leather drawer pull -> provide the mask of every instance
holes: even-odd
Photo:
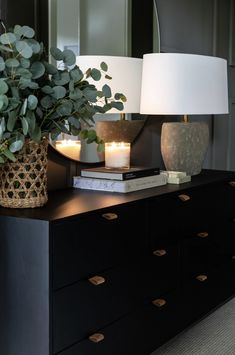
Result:
[[[94,334],[90,336],[89,335],[89,340],[95,343],[98,343],[104,340],[104,335],[101,333],[96,333]]]
[[[166,300],[162,299],[156,299],[152,301],[153,305],[158,306],[156,307],[161,307],[165,305],[166,304]]]
[[[180,194],[182,195],[178,195],[179,199],[184,202],[188,201],[189,199],[190,201],[190,196],[189,196],[185,194]]]
[[[99,275],[95,276],[94,276],[88,279],[89,282],[96,286],[101,284],[105,283],[105,278],[101,276],[97,276]]]
[[[153,251],[153,254],[157,256],[163,256],[167,254],[166,250],[162,249],[157,250]]]
[[[235,187],[235,181],[230,181],[229,184],[230,186]]]
[[[108,220],[113,220],[118,218],[118,215],[114,213],[106,213],[102,214],[102,217]]]
[[[208,277],[205,275],[199,275],[195,278],[199,281],[202,282],[206,281]]]
[[[209,233],[207,232],[201,232],[196,235],[201,238],[204,238],[208,237]]]

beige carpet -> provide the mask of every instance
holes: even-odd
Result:
[[[150,355],[235,355],[235,298],[234,298],[219,308],[200,322],[183,332],[165,344],[153,353]]]

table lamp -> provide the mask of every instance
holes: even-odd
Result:
[[[123,103],[124,108],[121,112],[115,108],[113,108],[106,113],[109,114],[120,114],[120,120],[102,120],[96,122],[96,127],[97,135],[101,137],[106,142],[127,142],[132,143],[143,127],[146,120],[127,120],[125,115],[129,113],[140,113],[140,97],[141,87],[142,65],[143,59],[138,58],[118,56],[96,55],[81,55],[77,57],[76,64],[80,67],[82,71],[85,71],[89,68],[100,68],[100,63],[105,62],[108,66],[108,73],[112,79],[110,80],[106,79],[104,74],[101,79],[101,80],[94,82],[98,89],[102,90],[103,85],[107,84],[111,88],[112,96],[116,93],[122,93],[126,96],[127,101]],[[92,82],[93,81],[90,77],[88,81]]]
[[[168,171],[183,171],[192,176],[200,173],[208,147],[209,141],[209,130],[208,125],[204,122],[189,122],[188,115],[195,115],[228,114],[228,108],[227,63],[225,59],[209,56],[189,54],[173,53],[152,53],[144,55],[143,60],[142,82],[141,95],[140,113],[144,114],[165,115],[182,115],[184,119],[180,122],[171,122],[163,123],[161,135],[161,152],[165,166]]]

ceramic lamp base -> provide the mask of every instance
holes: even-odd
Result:
[[[96,124],[96,131],[98,136],[102,138],[105,142],[113,142],[111,141],[120,142],[127,142],[132,143],[136,138],[139,134],[143,128],[145,123],[145,120],[118,120],[116,121],[97,121]]]
[[[204,122],[169,122],[167,123],[163,123],[161,137],[161,151],[166,170],[173,171],[185,171],[189,176],[200,174],[208,147],[209,141],[209,132],[208,125]]]

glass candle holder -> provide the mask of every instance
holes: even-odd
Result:
[[[57,150],[65,156],[75,160],[78,161],[80,160],[81,142],[76,140],[68,140],[64,139],[66,140],[55,141],[56,149]]]
[[[130,143],[120,142],[108,142],[110,143],[105,143],[105,167],[108,168],[124,168],[128,169],[130,166]]]

